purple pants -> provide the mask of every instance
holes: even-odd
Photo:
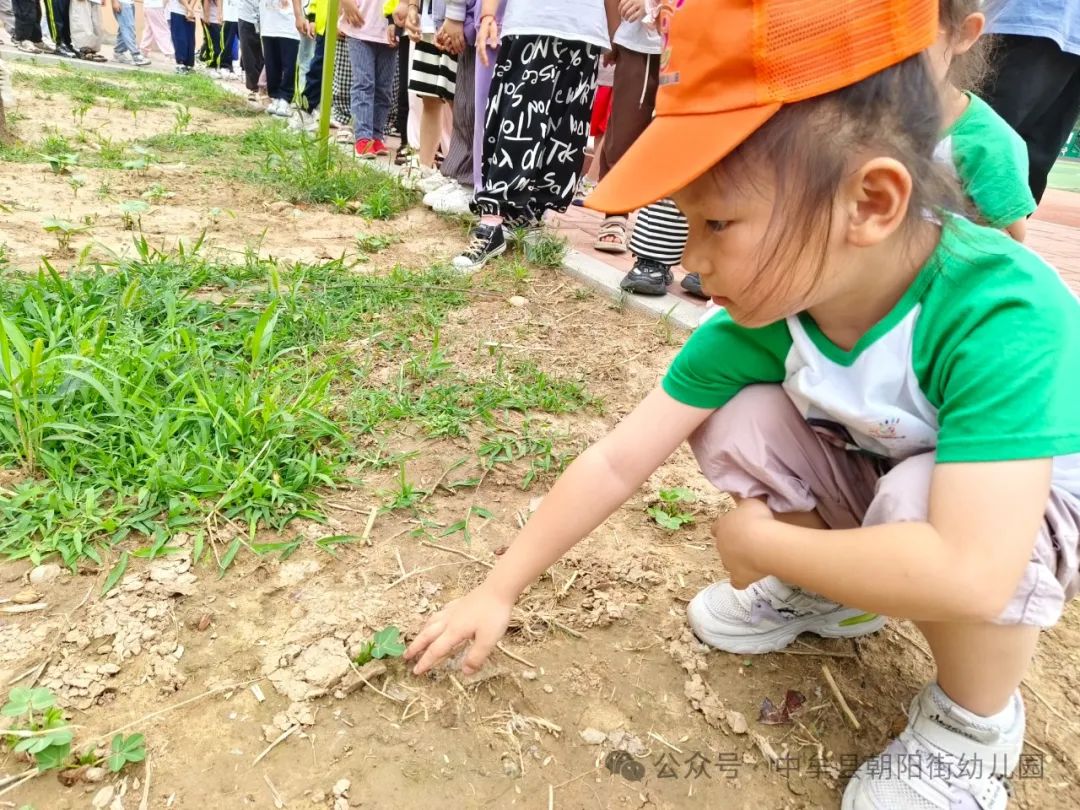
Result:
[[[476,60],[475,87],[474,133],[473,138],[473,184],[476,189],[482,188],[483,142],[489,94],[498,53],[497,49],[488,49],[488,64],[486,68],[479,59]],[[496,21],[501,27],[507,0],[500,0],[496,13]]]

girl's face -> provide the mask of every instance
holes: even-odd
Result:
[[[700,273],[703,289],[715,303],[726,308],[735,321],[747,327],[761,327],[810,308],[820,298],[822,286],[819,282],[829,277],[841,254],[844,242],[840,210],[833,210],[833,226],[827,234],[819,230],[809,238],[772,223],[778,195],[775,180],[770,177],[771,172],[753,172],[754,176],[736,183],[724,181],[722,172],[711,171],[672,197],[689,221],[689,234],[683,264],[687,271]],[[762,277],[763,270],[771,277]]]

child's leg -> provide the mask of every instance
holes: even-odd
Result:
[[[320,103],[325,46],[325,36],[319,33],[316,37],[313,56],[308,65],[302,93],[299,102],[304,110],[312,112],[318,109]],[[343,37],[339,42],[339,47],[345,48],[346,44]]]
[[[474,170],[474,154],[473,147],[474,137],[475,101],[474,84],[477,61],[474,48],[466,48],[458,58],[456,81],[456,90],[453,101],[453,135],[441,170],[444,175],[464,185],[472,185]]]
[[[183,66],[188,64],[187,50],[188,48],[188,27],[190,24],[182,14],[171,12],[169,19],[170,29],[173,43],[175,63],[179,66]]]
[[[342,45],[335,49],[335,59],[332,92],[332,114],[340,122],[349,123],[351,116],[351,106],[352,62],[347,48]],[[398,47],[404,47],[403,43]]]
[[[558,76],[552,89],[556,97],[565,99],[564,103],[558,105],[553,99],[548,108],[545,138],[546,148],[535,176],[530,207],[534,217],[539,220],[547,210],[564,211],[571,203],[583,166],[593,99],[596,91],[596,70],[601,50],[594,45],[568,41],[551,37],[551,58],[558,67]]]
[[[200,57],[207,65],[211,69],[218,69],[220,60],[218,49],[220,32],[220,25],[215,23],[211,23],[204,21],[201,26],[202,30],[203,40],[200,53]]]
[[[298,68],[298,61],[300,41],[296,39],[285,39],[281,40],[282,78],[282,99],[291,106],[298,97],[302,89]]]
[[[250,92],[258,92],[259,79],[264,66],[262,43],[254,23],[242,19],[238,24],[242,55],[242,64],[245,75],[245,87]]]
[[[393,48],[388,45],[371,43],[371,47],[374,53],[375,71],[373,132],[374,138],[380,141],[384,140],[392,99],[393,79],[396,68],[396,55]]]
[[[359,141],[363,139],[370,140],[374,138],[374,97],[376,81],[375,70],[375,58],[372,45],[364,40],[348,38],[348,44],[352,73],[351,100],[351,111],[354,128],[354,140]]]
[[[476,191],[475,204],[482,217],[493,216],[513,220],[524,220],[528,215],[528,207],[534,178],[542,165],[544,152],[550,145],[545,127],[545,117],[539,113],[555,91],[549,86],[525,81],[524,72],[541,68],[540,56],[546,56],[547,63],[552,60],[550,43],[553,37],[511,36],[503,38],[491,83],[484,129],[482,186]],[[526,51],[534,57],[528,62],[522,57]]]
[[[420,135],[419,160],[421,165],[427,167],[434,167],[438,146],[442,133],[442,118],[444,101],[440,98],[429,96],[422,96],[422,113],[420,125]]]
[[[282,60],[281,47],[282,39],[277,37],[262,37],[262,46],[266,76],[267,94],[273,101],[282,98]]]
[[[234,56],[233,55],[236,44],[238,24],[233,21],[222,23],[219,42],[220,62],[220,68],[231,73],[233,69]]]

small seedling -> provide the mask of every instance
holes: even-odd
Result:
[[[397,490],[394,493],[394,499],[387,509],[390,511],[412,508],[423,496],[425,492],[415,486],[407,480],[405,470],[405,465],[401,463],[399,471],[398,484]]]
[[[176,109],[175,114],[174,133],[179,134],[185,131],[191,123],[192,119],[190,108],[186,106],[181,106]]]
[[[144,147],[137,145],[130,150],[135,153],[137,157],[123,162],[120,167],[125,170],[131,170],[143,173],[150,167],[154,161],[154,155]]]
[[[57,152],[53,153],[39,153],[41,158],[47,163],[54,174],[65,174],[69,173],[71,167],[78,164],[79,160],[79,154],[71,152]]]
[[[73,120],[77,120],[80,127],[82,126],[86,113],[93,107],[93,99],[79,99],[77,104],[72,109]]]
[[[111,772],[116,773],[123,769],[127,763],[135,763],[143,761],[146,756],[144,735],[140,733],[133,734],[125,737],[122,733],[118,733],[112,739],[110,753],[106,759],[107,765]]]
[[[358,234],[356,238],[357,246],[359,251],[366,254],[379,253],[386,249],[396,241],[391,237],[380,235]]]
[[[367,219],[387,220],[393,216],[397,209],[390,188],[383,187],[375,189],[359,207],[357,213]]]
[[[74,195],[77,199],[79,190],[86,185],[86,178],[80,175],[76,175],[69,178],[68,183],[72,189]]]
[[[89,224],[83,225],[76,225],[69,221],[56,218],[50,218],[44,222],[43,228],[46,232],[54,235],[57,240],[59,252],[67,252],[70,248],[71,239],[74,235],[88,231],[90,228]]]
[[[142,198],[152,203],[160,203],[165,200],[175,197],[174,193],[169,191],[162,183],[155,183],[146,191],[142,193]]]
[[[120,210],[124,229],[131,231],[138,229],[142,230],[141,221],[141,216],[151,209],[149,203],[143,200],[129,200],[120,204]]]
[[[400,632],[398,628],[391,625],[376,633],[372,639],[364,643],[360,651],[352,661],[358,666],[362,666],[375,659],[400,657],[405,651],[405,646],[400,640]]]
[[[60,709],[55,706],[55,698],[48,689],[19,687],[11,690],[7,702],[0,710],[0,715],[17,718],[16,725],[6,730],[7,743],[15,753],[25,753],[33,759],[39,771],[43,771],[62,767],[70,755],[73,734]]]
[[[680,487],[673,489],[660,491],[658,503],[646,510],[648,515],[660,526],[670,531],[675,531],[683,526],[696,522],[693,514],[681,510],[682,504],[695,502],[697,498],[695,493],[685,488]]]

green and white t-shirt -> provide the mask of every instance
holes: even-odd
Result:
[[[681,403],[700,408],[721,408],[747,384],[778,382],[813,428],[832,442],[894,461],[936,449],[938,463],[1054,458],[1054,483],[1080,497],[1080,304],[1051,267],[1005,234],[955,217],[949,219],[937,248],[896,307],[847,351],[830,342],[806,312],[758,329],[743,328],[721,310],[694,333],[673,362],[662,383],[665,391]]]
[[[1028,184],[1029,172],[1028,151],[1025,143],[1006,121],[976,95],[968,94],[968,107],[945,134],[935,150],[935,157],[953,167],[963,189],[987,225],[993,228],[1004,228],[1034,212],[1037,206]]]

